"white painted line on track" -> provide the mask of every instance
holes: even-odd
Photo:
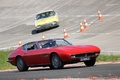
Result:
[[[81,31],[79,30],[78,30],[77,33]]]
[[[75,33],[75,32],[71,34],[73,35],[77,33]]]
[[[28,19],[33,16],[37,14],[36,13],[32,15],[25,18],[21,20],[16,22],[16,23],[14,23],[11,25],[5,27],[1,29],[0,28],[0,32],[13,28],[14,28],[22,24],[17,25],[19,24],[18,23],[19,23],[26,20],[27,19]],[[45,7],[47,8],[43,8],[41,11],[46,9],[50,7]],[[39,12],[40,12],[40,11],[39,10]]]
[[[120,3],[113,4],[112,2],[112,4],[110,3],[105,5],[106,6],[115,6],[120,5]]]
[[[94,23],[93,21],[88,24],[89,26]]]
[[[66,5],[73,0],[68,0],[67,2],[61,5],[61,4],[56,6],[56,8],[54,9],[58,9]]]
[[[99,15],[63,15],[65,16],[60,15],[60,17],[85,17],[83,16],[95,17]],[[105,16],[117,16],[115,17],[120,16],[120,14],[110,14],[112,15],[109,14],[107,15],[102,15]]]

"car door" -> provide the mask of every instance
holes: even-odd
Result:
[[[37,42],[32,42],[25,45],[26,46],[26,50],[24,50],[24,59],[27,65],[36,65],[41,64],[40,55],[40,51],[37,46],[36,43]]]
[[[38,45],[40,49],[40,54],[41,64],[50,64],[50,54],[51,52],[49,42],[51,41],[47,40],[43,40],[45,41],[40,41],[39,40]]]

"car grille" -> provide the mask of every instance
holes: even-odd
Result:
[[[51,21],[51,23],[47,23],[41,26],[44,27],[48,26],[51,27],[59,25],[56,23],[57,24],[53,24]]]
[[[93,52],[95,53],[87,53],[79,54],[73,55],[76,57],[74,58],[86,57],[97,56],[95,55],[99,53],[97,52]]]

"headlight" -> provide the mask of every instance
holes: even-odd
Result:
[[[76,56],[74,55],[70,55],[71,58],[76,58]]]
[[[58,23],[55,21],[51,23],[54,25],[56,25]]]
[[[37,27],[36,25],[36,28],[40,28],[41,26],[42,25],[38,25]]]
[[[96,56],[100,55],[98,54],[100,53],[95,53]]]

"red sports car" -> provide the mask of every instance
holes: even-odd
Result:
[[[80,62],[84,62],[86,66],[94,66],[95,62],[96,62],[96,58],[98,57],[100,53],[100,49],[98,47],[91,45],[80,45],[74,46],[70,43],[64,39],[62,38],[58,38],[60,39],[51,39],[39,41],[30,42],[23,45],[15,50],[9,54],[8,58],[8,62],[9,62],[13,65],[17,66],[18,70],[21,71],[27,71],[29,67],[37,67],[41,66],[44,67],[48,66],[52,69],[58,69],[63,68],[65,64],[68,64]]]

